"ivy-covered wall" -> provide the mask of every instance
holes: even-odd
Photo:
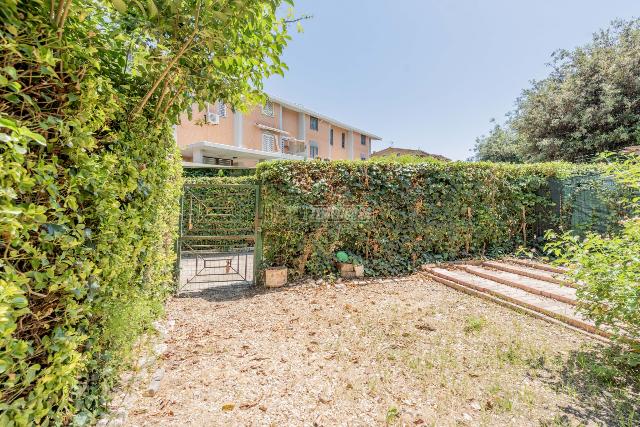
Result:
[[[540,243],[545,229],[560,226],[561,219],[553,207],[548,184],[550,178],[569,175],[580,167],[559,163],[518,166],[505,164],[450,162],[397,163],[393,162],[304,162],[280,161],[258,165],[257,178],[263,187],[264,219],[263,224],[265,265],[287,265],[297,274],[305,273],[317,276],[335,272],[334,255],[336,251],[346,251],[363,260],[367,275],[393,275],[409,272],[426,262],[450,260],[471,256],[492,256],[510,253],[520,246],[534,246]]]

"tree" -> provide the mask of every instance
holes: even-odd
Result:
[[[614,22],[608,29],[595,33],[590,44],[571,50],[560,50],[554,53],[552,59],[552,71],[547,78],[533,83],[532,87],[524,91],[518,100],[516,110],[512,113],[505,127],[515,134],[513,149],[526,161],[566,160],[579,162],[589,160],[600,152],[620,150],[625,147],[638,144],[640,140],[640,20]],[[485,144],[479,144],[476,151],[480,153]]]
[[[520,163],[524,160],[521,153],[522,147],[522,143],[515,131],[508,126],[502,126],[496,123],[493,119],[494,127],[487,136],[484,135],[476,139],[476,144],[474,148],[475,154],[475,160],[484,161]]]

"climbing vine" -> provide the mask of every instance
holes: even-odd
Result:
[[[367,276],[392,275],[410,272],[423,263],[475,256],[493,256],[510,253],[517,247],[540,245],[545,229],[560,225],[562,218],[555,212],[549,191],[549,178],[575,174],[580,167],[559,163],[520,166],[485,163],[441,162],[402,163],[387,162],[277,162],[258,165],[257,177],[263,187],[265,260],[267,265],[287,265],[299,274],[323,275],[334,272],[334,252],[344,250],[362,258]]]

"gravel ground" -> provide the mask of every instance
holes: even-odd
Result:
[[[309,281],[274,290],[230,286],[171,299],[167,306],[168,319],[176,323],[167,339],[168,349],[159,364],[166,370],[159,392],[153,397],[143,396],[144,387],[139,385],[127,423],[133,426],[287,426],[464,425],[475,426],[640,425],[640,400],[630,386],[609,377],[606,384],[598,382],[592,366],[597,366],[597,343],[578,333],[509,310],[423,279],[420,275],[402,279],[370,281],[366,283],[327,284]]]

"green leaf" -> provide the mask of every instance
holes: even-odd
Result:
[[[122,13],[126,13],[127,9],[127,7],[126,3],[122,0],[111,0],[113,6],[118,12]]]
[[[22,214],[23,210],[19,208],[9,208],[5,207],[0,209],[0,213],[1,213],[4,215],[8,215],[17,216],[21,214]]]
[[[14,131],[18,129],[17,123],[14,121],[7,118],[1,117],[0,118],[0,126],[3,127],[8,128]]]
[[[27,137],[31,139],[37,143],[42,146],[46,146],[46,142],[45,138],[41,135],[31,131],[27,128],[23,127],[19,129],[19,133],[22,135]]]
[[[155,4],[154,0],[147,0],[147,11],[149,18],[153,18],[157,16],[158,12],[158,10]]]

